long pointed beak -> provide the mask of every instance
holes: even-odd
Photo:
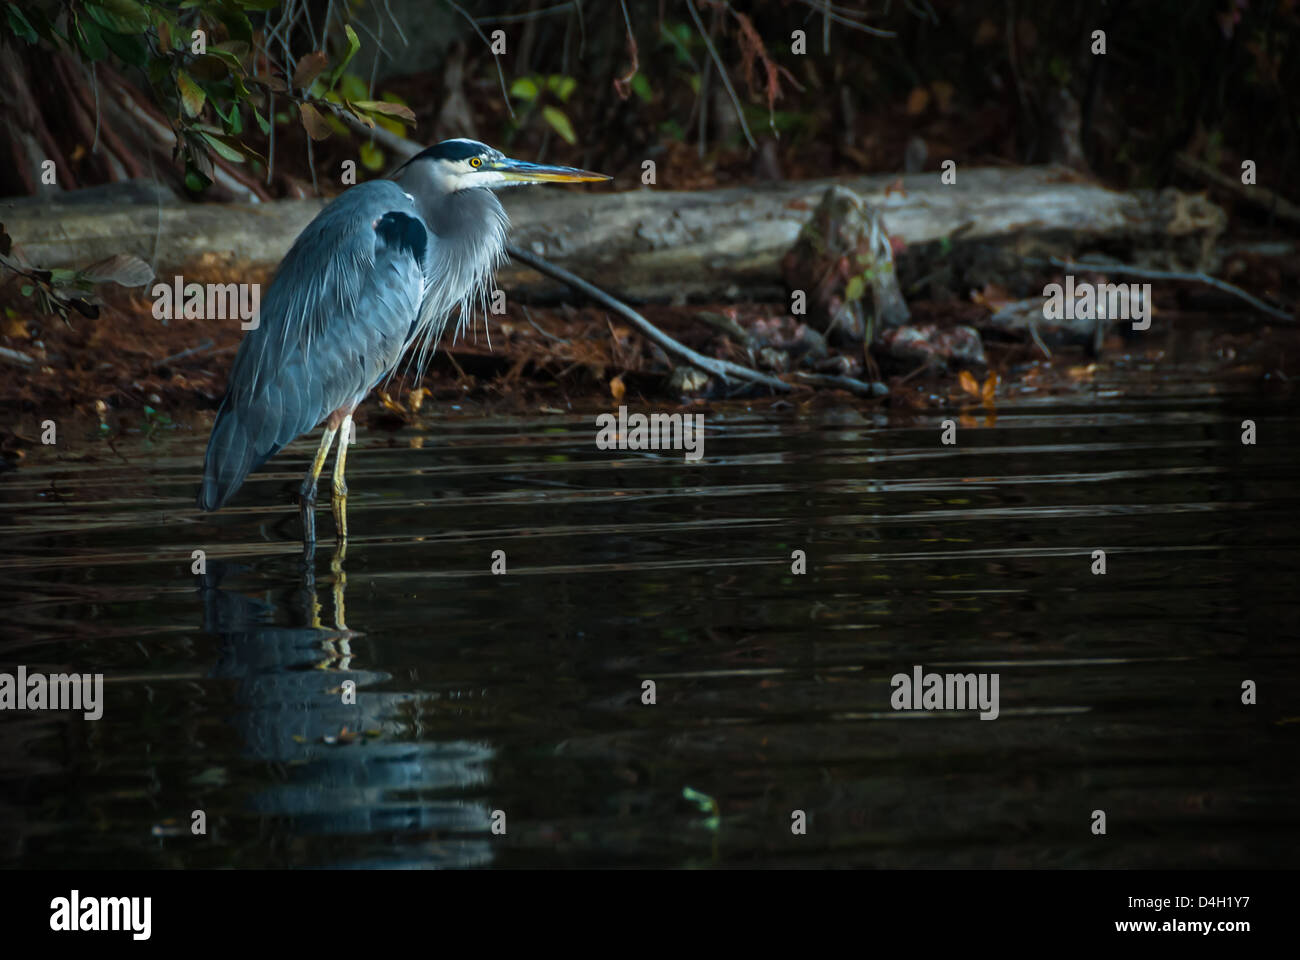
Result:
[[[570,167],[538,164],[509,158],[505,158],[493,164],[492,168],[507,180],[530,183],[551,182],[597,182],[611,180],[611,176]]]

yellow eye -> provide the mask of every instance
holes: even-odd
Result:
[[[470,164],[472,168],[479,168],[482,164],[482,159],[475,157],[470,159]]]

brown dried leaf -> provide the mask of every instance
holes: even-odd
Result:
[[[331,130],[320,113],[312,105],[300,102],[299,107],[302,122],[305,130],[312,139],[317,141],[325,139],[331,134]]]
[[[295,87],[302,89],[309,88],[318,76],[327,68],[329,63],[328,57],[323,51],[316,51],[306,55],[299,60],[293,76],[293,83]]]
[[[359,101],[349,104],[363,111],[377,113],[388,116],[395,116],[413,125],[416,121],[415,114],[410,108],[402,104],[385,101]]]

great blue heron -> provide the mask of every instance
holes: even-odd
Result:
[[[408,349],[419,344],[418,366],[423,368],[457,306],[464,326],[472,303],[483,303],[496,266],[504,259],[508,219],[493,189],[530,183],[603,181],[610,177],[569,167],[542,165],[508,158],[499,151],[473,140],[450,139],[422,151],[389,178],[355,185],[324,208],[295,241],[262,300],[259,321],[240,344],[208,444],[199,507],[216,511],[238,490],[248,474],[297,437],[325,421],[324,435],[299,494],[305,542],[315,542],[315,489],[333,440],[339,435],[332,486],[334,518],[339,539],[347,538],[345,464],[353,411],[368,392],[393,372]]]

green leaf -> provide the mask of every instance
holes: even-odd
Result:
[[[556,107],[547,106],[542,109],[543,117],[558,134],[569,144],[576,144],[577,140],[576,135],[568,117]]]
[[[653,98],[653,93],[648,80],[643,73],[637,72],[630,83],[633,91],[643,102],[650,103]]]
[[[255,120],[259,128],[264,135],[269,135],[271,128],[271,124],[260,112],[255,105],[253,111]]]
[[[548,90],[557,96],[562,102],[566,102],[576,88],[577,82],[573,77],[562,75],[550,75],[547,80]]]
[[[207,48],[207,56],[213,57],[218,59],[233,72],[243,72],[244,68],[240,57],[230,50],[222,48],[218,46],[210,45]]]
[[[38,42],[39,38],[37,33],[31,24],[14,3],[8,3],[8,21],[11,29],[15,35],[24,40],[29,44],[34,44]]]
[[[684,141],[686,135],[684,130],[680,124],[674,120],[670,119],[660,124],[659,130],[662,137],[676,141]]]
[[[356,33],[350,25],[345,25],[345,30],[348,41],[348,49],[343,58],[331,73],[329,87],[332,89],[342,75],[345,69],[353,58],[360,48],[360,41]]]
[[[252,26],[246,15],[241,11],[226,7],[218,7],[213,11],[217,17],[227,28],[230,40],[251,43],[252,39]]]
[[[202,110],[206,97],[204,91],[190,77],[184,70],[179,70],[177,76],[177,85],[180,92],[185,113],[192,118],[197,117]]]
[[[141,36],[110,32],[103,33],[103,39],[107,46],[122,62],[135,67],[144,68],[148,62],[148,49],[145,42]]]
[[[151,24],[147,9],[135,0],[86,0],[84,5],[87,13],[98,23],[109,31],[121,34],[139,34],[147,30]]]
[[[35,289],[33,285],[29,284],[23,284],[20,289],[21,294],[25,297],[30,297]]]
[[[530,102],[535,100],[539,92],[536,84],[530,77],[520,77],[515,80],[511,86],[510,91],[511,96]]]
[[[399,117],[411,123],[415,123],[415,115],[409,107],[401,104],[384,101],[359,101],[350,105],[360,110],[376,113],[383,115]]]
[[[109,55],[101,33],[97,26],[90,22],[84,22],[77,18],[76,27],[79,39],[79,46],[85,56],[93,62],[105,59]]]
[[[245,158],[242,152],[219,137],[201,129],[198,133],[209,146],[220,156],[230,162],[243,163]]]
[[[367,169],[373,172],[381,171],[385,164],[385,157],[383,151],[371,142],[365,142],[360,146],[359,156],[361,164]]]
[[[855,275],[849,280],[845,290],[845,299],[851,302],[860,300],[864,294],[866,285],[862,275]]]
[[[362,100],[366,98],[369,92],[365,81],[355,73],[346,72],[340,79],[337,89],[341,97],[345,100]]]

